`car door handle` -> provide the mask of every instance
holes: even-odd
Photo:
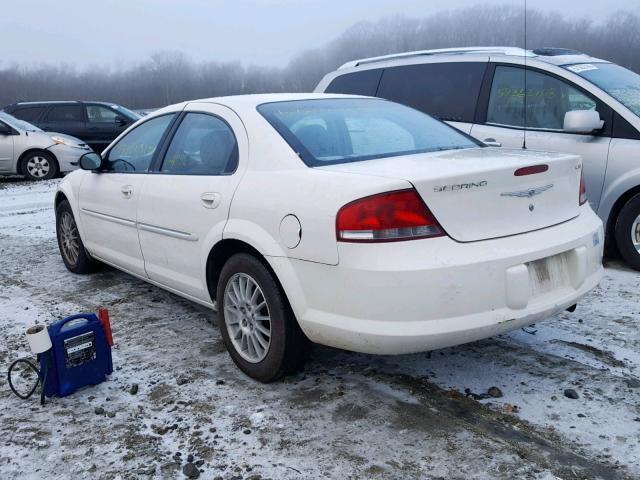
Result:
[[[131,198],[133,191],[133,187],[130,185],[126,185],[121,187],[121,192],[124,198],[128,199]]]
[[[502,147],[502,143],[498,142],[496,139],[492,138],[486,138],[483,142],[486,146],[491,147]]]
[[[205,208],[213,209],[217,208],[220,204],[221,200],[221,196],[219,193],[211,192],[204,192],[200,197],[202,204]]]

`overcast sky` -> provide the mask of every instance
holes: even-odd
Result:
[[[195,60],[236,60],[249,64],[282,66],[299,51],[324,45],[354,23],[364,20],[376,20],[386,16],[401,14],[410,17],[422,17],[445,8],[460,8],[481,3],[523,5],[525,0],[449,0],[445,2],[429,0],[68,0],[62,1],[40,0],[3,1],[0,17],[0,35],[2,50],[0,65],[15,62],[29,64],[42,62],[53,63],[71,63],[83,66],[106,63],[117,66],[147,59],[150,54],[159,50],[182,50]],[[558,11],[562,14],[598,18],[616,9],[638,9],[640,0],[528,0],[529,7]]]

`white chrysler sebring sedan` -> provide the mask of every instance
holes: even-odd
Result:
[[[160,109],[131,126],[99,156],[93,152],[81,157],[81,169],[64,178],[55,199],[58,241],[64,263],[71,272],[87,274],[103,262],[201,304],[217,308],[222,336],[233,360],[246,373],[259,381],[271,382],[302,363],[310,341],[353,351],[381,354],[419,352],[477,340],[537,322],[572,306],[598,283],[602,275],[603,225],[587,204],[579,156],[490,148],[417,110],[381,99],[325,94],[280,94],[218,98],[188,102]]]

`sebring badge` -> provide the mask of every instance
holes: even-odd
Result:
[[[501,196],[515,197],[526,198],[531,198],[544,192],[554,187],[553,183],[548,185],[539,187],[526,190],[511,192],[504,192],[499,195]]]

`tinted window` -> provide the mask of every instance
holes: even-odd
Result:
[[[142,172],[147,171],[164,133],[174,116],[173,114],[157,117],[143,123],[135,128],[120,140],[108,153],[107,160],[108,165],[107,170],[118,172]]]
[[[575,88],[564,82],[554,77],[534,71],[527,71],[526,80],[526,107],[527,111],[526,126],[532,128],[562,130],[564,126],[564,119],[566,112],[574,110],[596,110],[596,102]],[[520,68],[497,66],[491,89],[487,114],[487,123],[520,127],[524,127],[525,91],[525,70]]]
[[[473,123],[476,105],[487,63],[463,62],[465,63],[441,63],[404,66],[385,69],[377,92],[377,96],[410,106],[443,120],[466,122]]]
[[[419,111],[391,102],[375,99],[326,99],[268,103],[258,107],[259,111],[283,137],[308,166],[315,166],[368,160],[378,158],[454,149],[471,148],[478,146],[476,142],[453,128]]]
[[[233,172],[236,168],[238,161],[238,151],[235,137],[228,124],[219,118],[211,115],[196,113],[188,113],[182,121],[173,138],[165,156],[161,169],[161,172],[187,174],[198,174],[219,175]]]
[[[11,114],[15,117],[22,120],[29,122],[36,121],[41,115],[45,109],[45,107],[39,106],[35,106],[31,107],[20,107],[14,110]]]
[[[52,107],[47,116],[47,121],[52,122],[76,122],[83,121],[82,107],[79,105],[61,105]]]
[[[328,93],[355,94],[356,95],[375,96],[382,73],[382,69],[376,69],[374,70],[367,70],[359,72],[342,75],[335,78],[328,86],[324,92]]]
[[[86,108],[87,118],[89,122],[94,123],[116,123],[116,117],[121,117],[118,113],[113,110],[103,106],[97,105],[87,105]]]

